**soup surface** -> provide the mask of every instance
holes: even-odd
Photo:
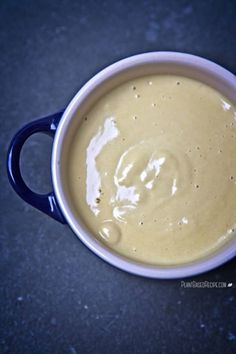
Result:
[[[235,236],[236,216],[236,107],[222,94],[202,83],[185,77],[162,75],[156,75],[134,79],[119,86],[100,98],[83,119],[72,141],[67,159],[67,175],[70,194],[76,213],[95,237],[120,254],[132,259],[151,264],[179,264],[195,260],[213,252]]]

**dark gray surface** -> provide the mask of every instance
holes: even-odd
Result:
[[[141,52],[157,50],[178,50],[200,55],[217,62],[236,73],[236,10],[235,1],[79,1],[26,1],[2,0],[0,4],[0,71],[1,83],[0,106],[1,127],[0,132],[1,154],[1,225],[0,229],[1,245],[0,272],[1,276],[0,295],[1,304],[0,323],[0,353],[66,353],[70,354],[83,353],[164,353],[236,353],[236,260],[193,280],[200,280],[232,282],[234,286],[224,289],[184,289],[179,280],[168,281],[150,280],[130,275],[111,267],[94,255],[78,241],[70,230],[30,207],[20,200],[9,186],[5,170],[5,160],[8,143],[17,129],[34,118],[55,112],[66,106],[81,85],[100,69],[121,58]],[[23,161],[24,175],[34,189],[44,192],[50,190],[50,175],[49,171],[51,142],[49,138],[38,136],[30,139],[24,148]]]

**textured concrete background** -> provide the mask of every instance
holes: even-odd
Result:
[[[168,281],[156,281],[129,275],[110,266],[91,253],[73,234],[68,227],[63,226],[27,205],[13,192],[8,183],[5,170],[5,162],[7,147],[11,138],[18,128],[32,119],[52,113],[64,108],[83,83],[104,67],[117,60],[133,54],[156,50],[178,50],[200,55],[218,62],[236,74],[236,1],[92,1],[60,0],[56,1],[2,0],[0,4],[0,125],[1,162],[0,259],[0,353],[66,353],[70,354],[85,353],[113,354],[120,353],[183,353],[236,353],[236,259],[207,274],[190,279],[233,282],[233,287],[225,289],[186,289],[181,287],[180,280]],[[30,139],[24,148],[22,166],[25,178],[35,190],[43,192],[49,191],[51,187],[49,168],[50,163],[51,139],[40,135]]]

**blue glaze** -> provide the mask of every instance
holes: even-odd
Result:
[[[26,140],[32,135],[39,132],[47,134],[54,138],[56,130],[63,113],[63,111],[52,115],[29,123],[19,130],[13,138],[10,144],[7,155],[7,167],[8,177],[11,184],[13,188],[20,197],[26,202],[60,222],[64,224],[66,223],[66,221],[60,210],[57,200],[53,191],[47,194],[39,194],[32,191],[25,183],[22,177],[20,169],[20,156],[22,148]]]

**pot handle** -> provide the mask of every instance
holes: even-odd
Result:
[[[26,202],[60,222],[64,224],[67,223],[60,209],[54,193],[53,191],[47,194],[39,194],[32,191],[25,183],[22,177],[20,169],[20,156],[22,148],[26,140],[32,135],[39,132],[47,134],[54,137],[56,130],[63,113],[63,111],[57,113],[35,121],[29,123],[19,130],[13,138],[10,144],[7,155],[7,167],[8,177],[11,184],[16,193]]]

